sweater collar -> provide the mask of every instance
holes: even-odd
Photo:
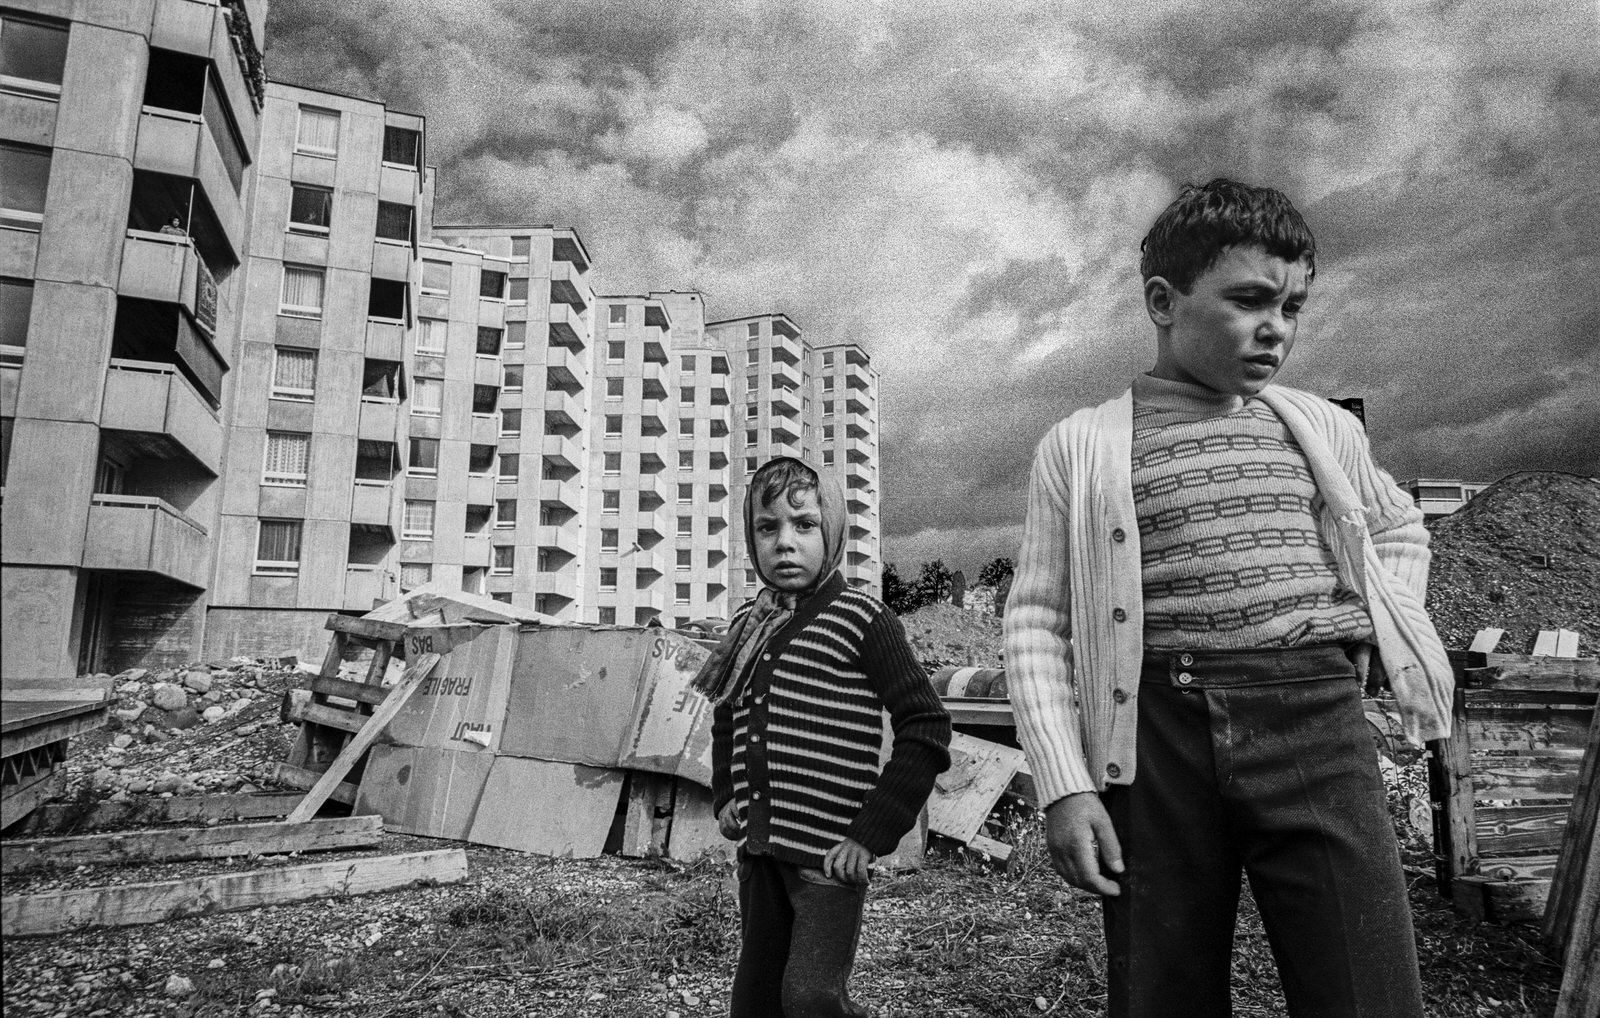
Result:
[[[1132,388],[1134,403],[1139,406],[1207,418],[1225,416],[1239,410],[1245,403],[1244,397],[1215,391],[1198,384],[1164,379],[1145,373],[1135,377]]]

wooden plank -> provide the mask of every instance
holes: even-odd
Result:
[[[79,928],[134,925],[169,921],[191,916],[334,897],[344,897],[412,887],[456,883],[466,879],[467,868],[466,852],[458,848],[379,857],[351,859],[168,881],[56,891],[0,898],[0,928],[6,936],[46,935]]]
[[[1492,758],[1473,755],[1472,767],[1473,793],[1477,799],[1495,801],[1518,799],[1542,799],[1565,798],[1572,796],[1577,787],[1579,761],[1575,758],[1523,756]]]
[[[1452,904],[1462,906],[1461,910],[1483,921],[1501,923],[1527,921],[1538,922],[1544,911],[1550,885],[1550,880],[1502,881],[1475,875],[1457,877],[1455,882],[1458,893],[1452,896]]]
[[[37,724],[16,728],[0,736],[0,756],[10,757],[99,728],[105,723],[107,707],[102,704],[81,704],[76,706],[72,715]]]
[[[352,681],[331,677],[318,676],[312,680],[311,689],[314,693],[339,697],[375,706],[382,703],[388,690],[380,685]]]
[[[1505,633],[1505,629],[1495,628],[1486,628],[1476,633],[1468,648],[1469,652],[1480,653],[1487,653],[1493,651]]]
[[[1560,859],[1552,889],[1551,912],[1543,932],[1559,951],[1572,927],[1584,885],[1600,879],[1600,875],[1584,872],[1590,861],[1590,851],[1600,830],[1600,706],[1592,714],[1587,740],[1587,750],[1577,782],[1577,787],[1568,817],[1567,829],[1561,846]]]
[[[57,766],[30,776],[15,785],[6,787],[0,802],[0,828],[8,828],[13,824],[25,819],[44,803],[62,794],[66,786],[66,772],[63,767]]]
[[[627,776],[626,804],[621,855],[636,858],[657,857],[665,853],[672,806],[672,777],[632,770]],[[661,821],[664,816],[669,822],[664,825]]]
[[[1560,658],[1576,658],[1579,644],[1579,633],[1562,629],[1557,629],[1556,634],[1556,645],[1554,656]]]
[[[310,723],[351,733],[358,733],[365,725],[370,716],[322,704],[312,703],[306,705],[300,712],[300,723],[305,724]]]
[[[376,619],[352,617],[334,614],[329,616],[325,624],[326,629],[354,636],[364,640],[383,641],[393,642],[404,638],[406,626],[398,622],[381,621]]]
[[[69,803],[43,806],[25,821],[18,832],[22,834],[45,834],[84,831],[132,823],[150,824],[200,820],[235,821],[285,816],[304,796],[300,791],[251,794],[222,794],[198,796],[176,796],[169,798],[143,797],[83,804]]]
[[[1545,631],[1541,630],[1537,634],[1534,645],[1531,652],[1532,656],[1555,656],[1558,642],[1558,635],[1556,631]]]
[[[938,777],[928,804],[930,831],[950,837],[965,844],[978,834],[994,805],[1024,761],[1024,754],[1020,749],[987,742],[956,731],[950,742],[951,767]]]
[[[311,818],[385,728],[440,660],[440,654],[425,654],[409,665],[404,678],[392,688],[385,700],[333,761],[308,792],[305,799],[287,818],[289,822],[302,822]]]
[[[378,843],[384,831],[381,816],[359,816],[321,819],[302,823],[268,822],[171,829],[161,829],[0,841],[0,873],[9,875],[36,869],[82,865],[160,862],[259,855],[370,846]]]
[[[309,790],[314,787],[323,773],[286,763],[279,762],[273,765],[272,772],[273,779],[280,784]],[[358,785],[340,782],[328,796],[331,800],[354,806],[357,799]],[[304,795],[296,795],[296,804],[304,800]]]
[[[1479,850],[1484,856],[1501,856],[1518,852],[1559,852],[1569,813],[1568,803],[1539,806],[1475,806],[1476,837]]]
[[[1462,675],[1464,686],[1475,689],[1547,691],[1600,694],[1600,660],[1592,658],[1568,659],[1548,658],[1515,658],[1505,661],[1498,655],[1487,655],[1490,665],[1467,668]]]
[[[987,854],[992,860],[1003,863],[1007,862],[1013,850],[1013,846],[982,835],[977,835],[967,842],[968,847],[977,851]]]
[[[986,702],[945,700],[944,705],[951,716],[952,724],[990,726],[1014,727],[1015,723],[1011,704],[1007,701],[992,701]]]
[[[1590,837],[1583,879],[1573,911],[1564,963],[1564,973],[1554,1018],[1589,1018],[1600,1013],[1600,842]]]
[[[1447,896],[1451,895],[1452,880],[1471,873],[1478,853],[1473,812],[1474,791],[1470,747],[1470,735],[1467,731],[1465,698],[1459,686],[1454,694],[1452,708],[1454,737],[1432,743],[1433,750],[1429,761],[1431,796],[1436,804],[1435,844],[1438,884]]]
[[[1581,755],[1587,739],[1591,711],[1574,708],[1566,709],[1552,705],[1475,707],[1468,705],[1468,725],[1471,744],[1475,750],[1501,750],[1535,753],[1557,750],[1568,750]]]
[[[1481,844],[1477,875],[1491,879],[1504,881],[1538,879],[1548,881],[1554,876],[1558,856],[1553,852],[1543,854],[1493,858],[1488,855]]]
[[[32,689],[12,688],[8,686],[4,692],[4,700],[14,703],[44,703],[65,701],[97,704],[107,700],[107,691],[99,687],[57,687]]]

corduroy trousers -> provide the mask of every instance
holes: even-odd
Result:
[[[1373,742],[1362,712],[1360,683],[1342,647],[1327,646],[1285,650],[1147,652],[1139,689],[1136,777],[1131,785],[1110,787],[1102,796],[1125,854],[1120,896],[1104,898],[1109,961],[1109,1014],[1115,1018],[1214,1018],[1231,1015],[1230,964],[1242,873],[1249,877],[1293,1018],[1421,1018],[1422,1004],[1411,912]]]
[[[742,943],[731,994],[730,1018],[862,1018],[868,1012],[850,1001],[846,985],[854,962],[867,888],[830,879],[819,870],[803,868],[762,854],[748,854],[741,847],[738,868]]]

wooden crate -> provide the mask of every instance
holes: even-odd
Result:
[[[1538,920],[1542,915],[1583,761],[1590,722],[1600,694],[1600,660],[1453,651],[1457,679],[1452,738],[1432,744],[1429,773],[1434,812],[1434,844],[1438,885],[1460,911],[1492,921]]]

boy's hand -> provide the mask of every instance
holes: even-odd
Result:
[[[870,878],[870,867],[875,857],[864,846],[850,838],[846,838],[828,850],[823,859],[822,872],[827,876],[855,884],[867,884]]]
[[[735,810],[735,802],[730,800],[718,815],[718,822],[721,835],[728,840],[738,840],[743,834],[743,825],[739,822]]]
[[[1066,796],[1050,805],[1046,813],[1047,841],[1053,867],[1070,885],[1104,896],[1118,896],[1121,887],[1105,873],[1120,874],[1124,871],[1120,846],[1108,814],[1096,793],[1086,792]]]

